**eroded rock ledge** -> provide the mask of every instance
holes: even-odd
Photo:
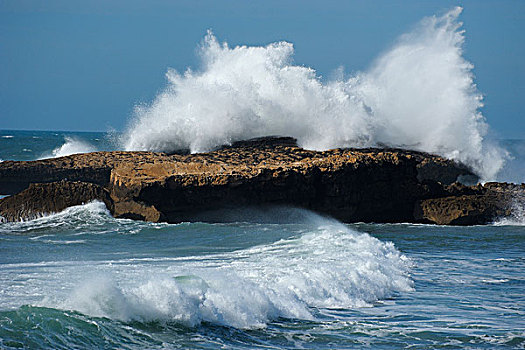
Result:
[[[293,138],[263,138],[238,143],[213,152],[189,155],[184,155],[147,152],[97,152],[37,161],[5,161],[0,164],[0,193],[12,195],[0,200],[0,214],[5,220],[12,221],[30,218],[96,199],[103,201],[115,217],[154,221],[179,222],[192,220],[200,213],[221,209],[252,206],[287,205],[304,208],[332,216],[344,222],[413,222],[447,224],[483,224],[510,213],[514,200],[524,195],[525,187],[511,184],[493,184],[466,186],[454,182],[459,178],[476,183],[477,178],[466,167],[440,157],[424,153],[395,149],[337,149],[321,152],[311,151],[298,148]]]

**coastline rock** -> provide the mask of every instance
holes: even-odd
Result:
[[[239,142],[215,151],[201,154],[170,154],[147,152],[97,152],[44,160],[24,162],[7,161],[0,163],[0,193],[13,195],[0,200],[0,215],[12,220],[28,218],[28,211],[13,208],[33,200],[32,215],[41,208],[41,212],[59,211],[61,207],[97,199],[104,201],[115,217],[127,218],[158,222],[163,221],[173,223],[192,220],[196,214],[216,210],[243,207],[280,205],[304,208],[332,216],[344,222],[438,222],[443,224],[470,222],[448,212],[466,209],[467,214],[475,212],[465,207],[466,199],[461,202],[445,199],[466,196],[480,196],[476,201],[487,203],[486,218],[508,206],[505,195],[491,201],[489,193],[498,192],[493,188],[455,184],[458,179],[478,180],[465,166],[438,156],[408,150],[371,148],[365,149],[337,149],[320,152],[299,148],[294,139],[269,137]],[[46,198],[38,194],[37,189],[53,189]],[[5,202],[10,202],[10,215],[4,215]],[[81,185],[77,181],[94,186],[89,191]],[[52,201],[59,203],[53,208]]]
[[[88,182],[97,184],[102,186],[106,185],[109,179],[112,164],[105,159],[99,152],[88,154],[79,154],[71,156],[57,158],[32,161],[3,161],[0,165],[0,192],[4,195],[13,195],[27,188],[32,183],[44,183],[55,182],[63,180]]]
[[[514,214],[515,206],[525,203],[525,185],[519,185],[504,183],[495,183],[493,182],[483,185],[468,187],[457,185],[448,188],[451,196],[439,198],[421,200],[417,202],[414,211],[414,216],[415,220],[424,223],[429,223],[443,225],[480,225],[493,222],[497,218],[510,217]]]
[[[0,200],[0,215],[3,221],[14,221],[35,219],[49,213],[55,213],[72,206],[84,204],[91,201],[98,200],[104,202],[107,208],[111,211],[113,210],[113,202],[110,197],[108,191],[101,186],[91,183],[73,181],[61,181],[59,182],[36,184],[30,184],[28,188],[14,196],[7,197]]]

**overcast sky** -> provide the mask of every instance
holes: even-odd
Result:
[[[508,138],[525,138],[525,116],[522,105],[525,97],[525,1],[424,1],[418,0],[388,1],[156,1],[119,0],[109,1],[52,1],[0,0],[0,129],[16,129],[94,131],[122,130],[129,118],[135,105],[150,102],[166,83],[165,72],[170,67],[182,72],[189,66],[198,68],[196,49],[209,28],[220,41],[226,41],[231,45],[258,45],[285,40],[295,45],[294,63],[314,68],[322,77],[328,77],[341,65],[347,73],[365,70],[379,54],[388,49],[399,35],[409,30],[425,16],[438,15],[457,5],[465,7],[461,16],[466,32],[465,57],[475,65],[476,84],[485,97],[483,113],[498,136]]]

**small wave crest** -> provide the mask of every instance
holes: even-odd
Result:
[[[0,233],[7,234],[26,234],[32,231],[41,232],[50,229],[60,227],[67,228],[71,228],[79,230],[85,227],[93,227],[99,224],[103,224],[114,220],[111,216],[104,203],[99,201],[94,201],[82,205],[74,206],[68,208],[58,213],[52,213],[27,221],[3,223],[0,227]]]
[[[66,135],[64,144],[54,149],[50,154],[46,154],[39,159],[41,159],[62,157],[74,154],[94,152],[98,150],[94,146],[87,142],[78,138],[67,136]]]
[[[376,301],[413,288],[409,274],[410,262],[390,243],[384,243],[366,234],[356,232],[341,224],[323,219],[324,223],[299,237],[280,240],[274,243],[228,253],[185,258],[166,266],[134,265],[132,274],[124,271],[99,275],[78,286],[68,299],[60,304],[60,308],[73,309],[92,316],[100,316],[127,321],[173,323],[194,326],[204,322],[246,329],[265,327],[268,323],[280,317],[312,320],[324,308],[348,308],[370,306]]]

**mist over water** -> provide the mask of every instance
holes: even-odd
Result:
[[[134,117],[123,137],[124,148],[130,150],[173,151],[179,149],[188,149],[192,152],[208,151],[237,140],[270,135],[285,135],[297,138],[299,145],[308,149],[323,150],[340,147],[393,146],[435,153],[467,164],[485,180],[494,179],[508,156],[504,150],[487,140],[488,126],[481,112],[482,96],[476,87],[472,73],[473,65],[463,58],[464,32],[458,19],[462,9],[457,7],[442,16],[425,18],[412,31],[400,37],[394,46],[379,57],[368,70],[349,77],[323,82],[314,69],[293,63],[294,45],[285,41],[257,47],[239,46],[231,48],[208,32],[200,49],[202,64],[199,71],[188,70],[182,74],[172,70],[167,72],[168,85],[149,106],[137,106]]]

